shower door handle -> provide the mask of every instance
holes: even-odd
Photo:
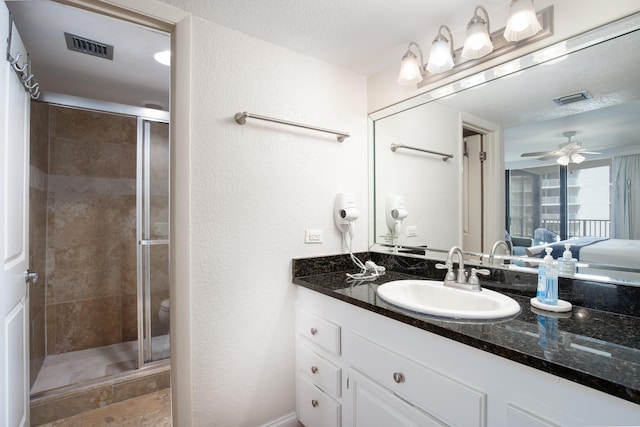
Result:
[[[25,280],[25,282],[33,281],[31,282],[34,283],[34,284],[38,282],[39,277],[39,273],[35,272],[31,272],[30,270],[26,270],[24,274]]]

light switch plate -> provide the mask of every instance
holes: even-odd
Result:
[[[407,237],[416,237],[417,235],[417,226],[407,226],[406,233],[407,233]]]

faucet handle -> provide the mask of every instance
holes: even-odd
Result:
[[[447,269],[448,271],[445,277],[444,281],[446,282],[451,281],[455,281],[456,279],[455,273],[453,271],[453,263],[451,260],[447,260],[444,264],[440,263],[439,263],[434,266],[438,269]]]
[[[472,268],[471,271],[471,276],[469,277],[468,284],[471,285],[480,285],[479,280],[477,274],[480,274],[486,276],[490,275],[490,270],[486,269],[480,269]]]
[[[438,263],[435,265],[436,269],[452,269],[452,262],[450,261],[448,261],[443,264],[444,263]]]

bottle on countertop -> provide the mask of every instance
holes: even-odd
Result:
[[[576,269],[577,259],[573,258],[572,253],[570,249],[572,244],[565,244],[565,250],[562,257],[558,259],[558,273],[563,274],[568,276],[572,276],[576,273]]]
[[[546,254],[538,269],[538,280],[536,297],[541,303],[549,305],[557,305],[558,301],[558,273],[557,268],[554,264],[553,256],[551,256],[552,248],[548,247],[545,248]]]

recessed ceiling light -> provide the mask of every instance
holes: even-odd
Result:
[[[170,64],[171,51],[163,51],[155,54],[154,55],[154,59],[158,62],[164,65],[169,66]]]

